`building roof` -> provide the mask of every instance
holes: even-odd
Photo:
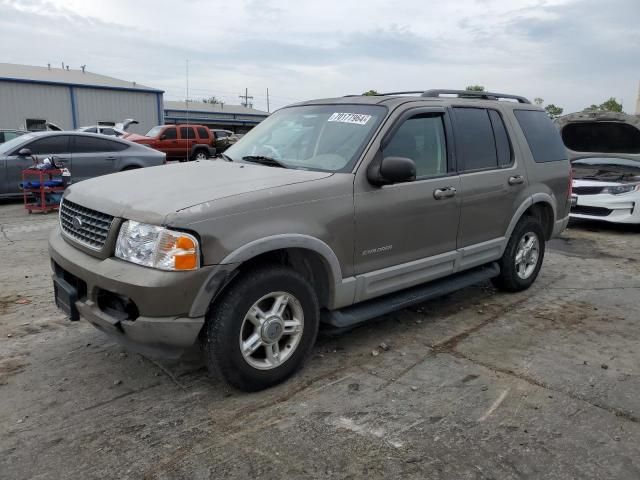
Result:
[[[162,93],[164,91],[141,85],[133,81],[127,81],[111,77],[90,72],[85,69],[84,73],[81,69],[66,69],[43,66],[35,66],[5,63],[0,63],[0,80],[15,80],[21,82],[93,87],[110,89],[140,91]]]
[[[195,101],[189,101],[188,110],[191,112],[214,113],[241,115],[256,115],[267,116],[270,114],[264,111],[245,107],[241,105],[223,104],[213,104]],[[183,101],[168,101],[164,100],[164,110],[187,111],[187,102]]]

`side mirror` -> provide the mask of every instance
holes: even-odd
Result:
[[[379,186],[396,183],[412,181],[416,179],[416,167],[415,163],[412,159],[404,157],[385,157],[378,161],[374,161],[368,171],[368,178],[371,183]]]
[[[160,140],[164,140],[166,139],[166,135],[164,134],[162,134],[159,138]]]
[[[23,148],[19,150],[18,155],[22,157],[27,157],[32,156],[32,153],[30,149],[28,148]]]

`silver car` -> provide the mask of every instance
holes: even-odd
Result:
[[[23,135],[0,145],[0,197],[15,196],[21,194],[19,187],[22,171],[34,163],[33,157],[42,158],[53,156],[63,163],[71,172],[71,181],[75,183],[82,180],[116,172],[165,164],[166,154],[135,143],[102,135],[77,132],[38,132]]]

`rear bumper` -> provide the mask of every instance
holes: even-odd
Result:
[[[559,236],[566,228],[568,224],[569,220],[569,216],[566,216],[566,217],[555,222],[553,231],[551,237],[552,238]]]

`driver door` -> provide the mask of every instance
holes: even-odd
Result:
[[[444,109],[413,109],[407,111],[391,128],[388,135],[383,139],[380,154],[384,157],[409,157],[416,163],[416,180],[378,187],[365,183],[356,184],[355,199],[355,217],[356,233],[354,260],[357,276],[361,277],[356,302],[415,285],[453,273],[456,254],[456,242],[460,213],[460,178],[454,170],[451,155],[447,150],[449,123]]]
[[[34,164],[33,158],[18,155],[18,151],[24,148],[31,150],[32,155],[40,162],[46,157],[55,156],[57,161],[61,161],[65,166],[69,167],[71,159],[69,141],[69,136],[55,133],[41,135],[32,141],[22,145],[6,157],[6,175],[7,193],[14,194],[20,194],[19,184],[22,180],[22,170],[28,168]]]

